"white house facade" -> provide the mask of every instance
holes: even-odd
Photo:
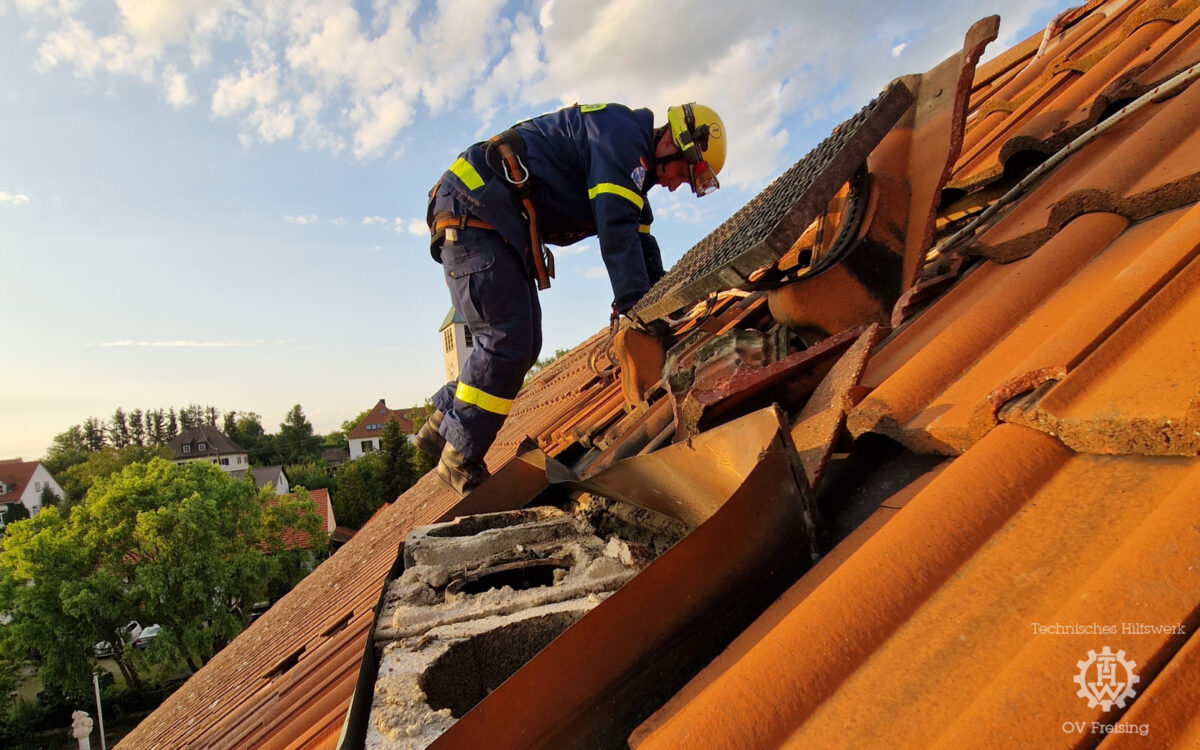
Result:
[[[8,504],[19,502],[24,505],[30,516],[36,515],[42,509],[42,494],[47,488],[61,499],[64,493],[62,488],[44,466],[39,462],[26,462],[19,459],[0,461],[0,509],[6,508]]]

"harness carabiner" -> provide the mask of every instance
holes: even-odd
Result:
[[[509,183],[515,187],[521,187],[527,182],[530,176],[527,166],[520,160],[520,156],[513,152],[512,157],[517,167],[524,172],[524,176],[519,178],[514,179],[508,159],[502,160],[502,168],[503,176]]]

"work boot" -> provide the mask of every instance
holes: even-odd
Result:
[[[453,445],[447,442],[441,454],[436,470],[437,479],[444,485],[462,497],[474,490],[491,476],[486,466],[482,461],[469,459],[458,451]]]
[[[428,456],[431,460],[438,461],[446,444],[445,438],[440,434],[439,429],[444,416],[443,411],[435,410],[420,429],[414,439],[414,444],[420,451]]]

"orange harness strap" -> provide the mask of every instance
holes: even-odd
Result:
[[[498,150],[503,160],[506,174],[501,176],[509,182],[525,209],[530,238],[530,252],[533,263],[538,289],[543,290],[550,287],[550,278],[554,278],[554,261],[552,253],[545,247],[541,241],[537,217],[530,190],[528,169],[521,163],[505,136],[510,133],[519,138],[512,130],[490,138],[491,142]]]

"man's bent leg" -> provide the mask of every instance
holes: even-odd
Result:
[[[503,423],[537,351],[535,346],[540,343],[540,312],[533,283],[528,277],[517,251],[494,232],[468,229],[459,231],[458,242],[443,244],[442,259],[453,303],[472,333],[474,345],[459,376],[450,408],[445,409],[440,432],[466,462],[481,462]]]

